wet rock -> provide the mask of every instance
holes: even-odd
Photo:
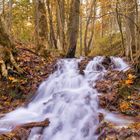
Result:
[[[88,63],[92,58],[84,58],[78,65],[79,69],[79,73],[82,75],[84,75],[84,71]]]
[[[99,119],[99,122],[102,122],[104,120],[104,116],[103,113],[99,113],[99,117],[98,115]]]
[[[104,69],[108,69],[111,65],[112,61],[111,62],[111,58],[106,56],[102,62],[102,65],[106,68]]]

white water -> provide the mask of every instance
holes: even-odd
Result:
[[[96,84],[96,80],[101,80],[106,72],[105,68],[101,64],[103,57],[95,57],[92,61],[91,60],[84,71],[86,75],[80,75],[78,68],[78,63],[81,59],[66,59],[58,61],[58,70],[51,75],[48,79],[41,84],[38,90],[38,94],[28,106],[19,108],[12,112],[8,113],[5,117],[1,118],[0,123],[0,132],[4,132],[11,131],[16,125],[23,124],[30,122],[44,121],[48,117],[50,121],[49,127],[44,128],[42,134],[40,134],[41,128],[33,128],[28,139],[29,140],[62,140],[60,139],[67,140],[96,140],[97,136],[95,135],[95,131],[99,123],[99,118],[98,116],[99,112],[104,113],[106,119],[117,122],[118,123],[122,123],[123,120],[117,119],[111,114],[103,110],[98,108],[98,95],[97,91],[92,86]],[[113,64],[114,62],[115,69],[121,70],[128,68],[128,66],[121,58],[117,58],[111,57]]]

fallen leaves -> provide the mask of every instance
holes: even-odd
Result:
[[[137,130],[140,130],[140,122],[134,122],[136,123],[132,123],[129,127]]]
[[[130,105],[131,106],[129,102],[125,101],[122,101],[119,105],[120,110],[123,112],[125,112],[125,111],[130,109]]]
[[[133,80],[137,77],[136,76],[131,74],[128,74],[128,79]]]
[[[8,72],[9,72],[9,76],[6,80],[2,81],[1,79],[0,84],[0,97],[1,95],[0,102],[0,108],[1,114],[3,114],[11,111],[14,110],[17,106],[21,106],[25,100],[25,98],[27,102],[35,93],[40,83],[46,79],[55,69],[55,65],[57,61],[58,57],[52,56],[50,56],[45,59],[44,58],[31,53],[29,51],[25,51],[17,48],[18,52],[16,59],[20,67],[21,68],[22,68],[25,73],[24,74],[20,74],[16,73],[14,69],[11,68]],[[30,46],[33,48],[29,48],[29,46],[25,46],[22,48],[28,48],[32,50],[34,50],[34,46],[32,45]],[[20,45],[19,48],[21,47]]]
[[[96,131],[96,134],[100,136],[99,137],[98,140],[139,140],[140,134],[139,123],[136,123],[130,126],[125,128],[123,127],[116,127],[116,125],[106,121],[102,121]]]
[[[129,85],[133,84],[133,80],[129,79],[127,80],[125,80],[125,84],[128,85]]]
[[[4,96],[3,94],[0,99],[0,110],[1,114],[6,113],[13,110],[18,106],[22,104],[23,104],[23,100],[21,99],[15,99],[13,98],[9,95],[5,96],[7,95]]]
[[[126,80],[124,82],[127,86],[128,84],[128,86],[133,84],[136,77],[136,76],[129,73]]]
[[[96,86],[95,86],[98,92],[103,93],[99,95],[99,105],[103,108],[110,110],[108,111],[113,111],[117,112],[122,113],[129,116],[138,116],[140,113],[140,105],[139,101],[140,99],[140,95],[138,92],[138,90],[135,90],[134,85],[136,76],[130,72],[129,73],[114,71],[108,71],[103,80],[99,81],[97,81]]]
[[[11,81],[15,80],[15,78],[10,76],[7,78]]]

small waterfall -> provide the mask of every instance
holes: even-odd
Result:
[[[41,84],[38,90],[38,94],[33,100],[27,107],[21,107],[7,114],[2,118],[0,120],[0,132],[8,132],[12,130],[16,125],[23,124],[31,122],[38,122],[44,120],[49,117],[50,123],[49,127],[44,128],[42,134],[40,134],[41,128],[33,128],[28,139],[29,140],[62,140],[60,139],[69,140],[96,140],[98,136],[94,134],[99,123],[99,119],[98,115],[101,110],[104,114],[108,114],[106,112],[98,108],[98,92],[91,85],[95,85],[97,80],[102,79],[107,71],[102,64],[104,57],[100,57],[98,56],[91,60],[84,71],[84,75],[79,75],[78,63],[82,60],[78,59],[61,59],[58,63],[58,67],[57,71],[50,75],[48,79]],[[128,66],[121,58],[117,58],[111,57],[112,62],[117,70],[122,70],[128,67]]]

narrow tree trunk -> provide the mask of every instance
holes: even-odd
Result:
[[[93,1],[94,7],[93,15],[92,22],[92,26],[90,38],[88,42],[88,47],[87,45],[88,51],[88,55],[91,51],[91,50],[93,43],[93,39],[95,28],[95,22],[96,18],[95,20],[96,12],[96,0]]]
[[[123,54],[124,56],[125,54],[125,50],[124,37],[123,33],[122,28],[121,18],[119,14],[118,7],[119,1],[117,0],[116,5],[116,15],[117,21],[121,35],[122,46]]]
[[[3,0],[2,3],[3,7],[2,8],[2,14],[5,15],[5,0]]]
[[[86,23],[86,27],[85,31],[84,42],[85,56],[87,56],[90,51],[90,48],[94,33],[94,22],[95,18],[94,18],[96,14],[96,8],[95,10],[96,4],[96,0],[93,0],[91,4],[90,12]],[[93,25],[92,27],[93,27],[91,31],[91,35],[89,41],[87,39],[88,32],[88,28],[92,19],[93,23],[92,21]],[[91,16],[95,15],[94,16],[94,17]],[[94,12],[93,10],[94,8]]]
[[[127,6],[126,10],[127,9],[126,26],[126,41],[127,43],[125,51],[126,56],[132,60],[133,60],[133,54],[136,53],[136,49],[135,36],[136,38],[135,34],[136,36],[135,30],[135,26],[133,22],[132,21],[136,22],[135,21],[135,4],[134,0],[127,0],[126,6]]]
[[[136,28],[136,53],[137,55],[139,51],[140,53],[140,33],[139,29]],[[135,7],[136,13],[136,24],[139,25],[139,10],[138,5],[139,1],[137,0],[135,0],[136,9]],[[136,55],[136,60],[140,59],[139,56],[140,58],[140,56]]]
[[[13,0],[9,0],[8,4],[9,3],[8,9],[9,7],[9,10],[7,20],[8,20],[7,23],[7,28],[9,29],[7,29],[9,33],[10,34],[11,34],[12,26],[12,10]]]
[[[66,44],[65,39],[65,13],[64,15],[65,11],[64,9],[65,1],[63,0],[56,0],[57,6],[56,5],[57,9],[57,19],[58,33],[59,38],[60,42],[60,45],[63,51],[65,52],[66,51],[65,44]]]
[[[50,34],[52,45],[53,45],[56,50],[57,48],[57,41],[55,35],[54,29],[53,25],[52,14],[50,6],[50,0],[46,0],[48,13],[49,18],[50,30]]]
[[[80,22],[79,32],[80,36],[79,34],[80,38],[80,56],[82,56],[83,43],[83,39],[82,34],[83,36],[82,30],[83,26],[82,19],[82,13],[80,13],[80,18],[79,22]]]
[[[67,57],[69,58],[73,58],[75,55],[77,42],[79,27],[79,21],[80,5],[80,0],[71,0],[71,5],[69,18],[68,33],[68,38],[69,48],[67,53]]]
[[[36,48],[38,48],[39,44],[39,32],[38,34],[39,28],[39,16],[38,12],[39,14],[38,9],[38,0],[34,0],[33,3],[34,1],[34,15],[35,19],[34,17],[35,28],[34,26],[35,30],[35,42]],[[38,50],[39,49],[37,49],[37,50]]]

